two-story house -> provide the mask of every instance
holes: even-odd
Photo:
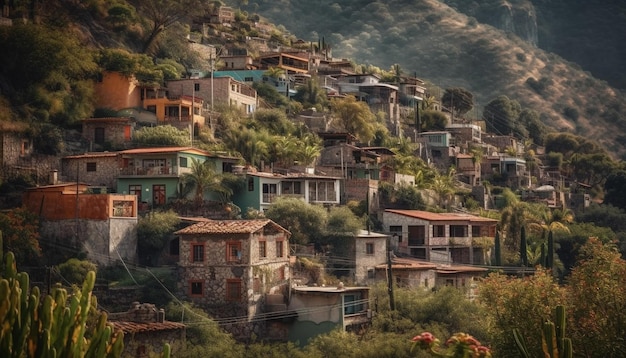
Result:
[[[85,253],[90,260],[102,265],[109,265],[121,259],[132,263],[137,262],[137,237],[136,233],[137,217],[137,198],[132,195],[90,193],[86,184],[80,183],[64,183],[55,185],[41,186],[28,189],[23,195],[23,204],[26,209],[38,215],[41,221],[40,235],[48,240],[41,245],[51,245],[52,250],[67,250],[67,254]]]
[[[301,199],[308,203],[313,204],[335,205],[340,204],[341,192],[341,178],[322,175],[317,175],[312,172],[300,173],[285,173],[285,174],[262,172],[243,172],[239,174],[245,176],[245,187],[233,195],[233,203],[240,207],[244,212],[249,208],[261,211],[267,210],[271,204],[281,197],[293,197]]]
[[[186,173],[191,173],[192,160],[197,160],[203,163],[207,161],[213,162],[216,173],[230,172],[233,164],[237,162],[237,158],[213,154],[197,148],[189,147],[158,147],[154,148],[143,148],[131,149],[119,152],[119,170],[117,180],[117,192],[137,196],[138,200],[152,208],[162,205],[174,198],[181,197],[184,191],[182,177]],[[208,193],[206,199],[214,199]]]
[[[530,175],[526,168],[526,161],[522,158],[506,155],[493,155],[489,156],[483,157],[480,168],[481,168],[481,176],[483,180],[487,180],[491,182],[504,184],[512,188],[528,187],[530,182]]]
[[[197,133],[198,129],[206,124],[206,120],[203,114],[204,101],[203,98],[196,96],[193,91],[188,94],[179,91],[162,88],[144,89],[143,108],[155,114],[159,125],[171,125],[179,129],[186,129],[193,133]]]
[[[286,302],[290,274],[289,267],[289,231],[269,219],[260,220],[234,220],[216,221],[210,220],[197,223],[175,232],[179,239],[179,289],[184,296],[206,310],[226,329],[238,338],[248,338],[252,332],[262,337],[266,326],[266,320],[254,318],[262,317],[265,310],[265,295],[283,295]]]
[[[258,105],[258,99],[256,91],[249,85],[243,82],[238,81],[230,77],[216,77],[214,78],[184,79],[167,81],[167,87],[169,96],[176,97],[196,98],[201,99],[212,109],[218,103],[224,104],[241,109],[246,115],[254,112]]]
[[[391,233],[393,245],[397,242],[398,252],[413,257],[434,262],[462,264],[485,264],[488,250],[493,244],[496,230],[497,220],[467,214],[455,213],[437,213],[415,210],[396,210],[388,209],[383,212],[382,219],[385,232]]]

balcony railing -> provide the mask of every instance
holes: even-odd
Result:
[[[134,176],[177,176],[183,174],[187,168],[171,167],[130,167],[126,168],[122,168],[119,175]]]

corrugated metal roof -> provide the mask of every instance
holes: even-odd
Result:
[[[180,235],[212,234],[243,234],[257,232],[267,225],[271,225],[280,230],[289,233],[289,231],[269,219],[256,219],[252,220],[215,220],[197,223],[182,229],[175,232],[175,234]]]
[[[428,270],[437,268],[437,264],[425,261],[415,259],[407,258],[400,258],[396,257],[392,259],[392,270]],[[380,264],[375,267],[378,269],[385,269],[389,266],[386,264]]]
[[[474,222],[486,222],[497,223],[498,221],[494,219],[486,218],[468,214],[460,213],[438,213],[416,210],[401,210],[387,209],[386,212],[393,213],[409,217],[431,221],[462,221],[462,220]]]
[[[141,323],[142,322],[116,321],[110,321],[113,325],[116,330],[121,330],[126,333],[151,332],[169,330],[176,330],[185,329],[186,326],[184,324],[170,321]]]

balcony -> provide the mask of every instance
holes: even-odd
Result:
[[[120,176],[140,176],[151,177],[155,176],[172,177],[176,177],[191,171],[190,168],[183,168],[177,166],[173,167],[129,167],[120,169]]]

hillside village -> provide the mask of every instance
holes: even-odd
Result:
[[[557,169],[541,165],[543,148],[534,145],[535,161],[530,165],[526,160],[529,147],[514,136],[487,133],[483,121],[457,116],[430,93],[425,82],[417,77],[400,75],[392,82],[383,82],[380,75],[356,73],[350,60],[333,58],[331,48],[301,40],[285,45],[267,36],[250,37],[245,40],[255,52],[228,46],[229,31],[219,32],[235,21],[235,9],[221,5],[201,27],[204,37],[189,39],[189,46],[205,57],[210,69],[193,69],[185,79],[167,80],[161,87],[142,83],[135,77],[112,71],[102,73],[95,86],[97,107],[116,110],[117,116],[82,119],[81,131],[67,142],[73,152],[59,157],[36,155],[31,139],[19,131],[1,130],[3,177],[35,174],[38,186],[27,189],[20,198],[8,198],[6,203],[20,203],[41,220],[41,236],[76,250],[101,267],[124,264],[174,267],[178,280],[176,296],[202,307],[236,338],[244,340],[252,334],[272,340],[302,341],[337,327],[356,332],[371,322],[373,310],[368,294],[372,283],[394,281],[397,285],[431,288],[453,286],[473,297],[473,282],[494,266],[493,255],[498,220],[470,213],[466,206],[468,196],[477,203],[480,213],[496,209],[499,197],[489,189],[495,185],[521,191],[523,200],[545,204],[548,208],[580,208],[591,204],[586,185],[568,182]],[[288,117],[317,135],[324,144],[309,162],[251,163],[230,152],[206,150],[197,145],[201,133],[215,134],[220,117],[219,104],[239,109],[241,115],[253,117],[257,111],[272,106],[255,91],[255,83],[269,85],[288,99],[309,82],[315,80],[328,99],[353,97],[381,116],[389,132],[416,145],[415,156],[442,173],[452,173],[456,189],[470,193],[467,197],[424,189],[421,197],[438,212],[398,207],[384,195],[381,186],[416,186],[416,177],[393,169],[394,149],[359,142],[354,133],[335,131],[331,114],[308,107]],[[327,208],[361,201],[377,227],[365,227],[353,236],[342,254],[350,265],[332,285],[315,279],[302,268],[301,258],[322,258],[336,254],[331,247],[322,252],[315,247],[290,243],[291,230],[261,215],[280,198],[295,198]],[[129,312],[108,317],[121,329],[134,334],[127,350],[154,344],[156,331],[165,335],[157,341],[178,341],[185,326],[164,320],[164,313],[149,303],[141,304],[128,297]],[[244,185],[225,202],[213,192],[202,192],[202,207],[179,207],[183,176],[192,172],[196,163],[210,163],[218,174],[234,174]],[[155,211],[176,209],[185,226],[175,232],[159,257],[140,257],[137,247],[137,222]],[[133,136],[142,128],[169,125],[189,133],[191,146],[137,147]],[[422,132],[414,123],[420,120],[420,110],[428,98],[430,109],[440,111],[448,120],[444,130]],[[225,45],[205,42],[208,32],[223,38]],[[255,30],[261,35],[270,30],[260,21]],[[250,209],[261,214],[258,218],[245,217]]]

